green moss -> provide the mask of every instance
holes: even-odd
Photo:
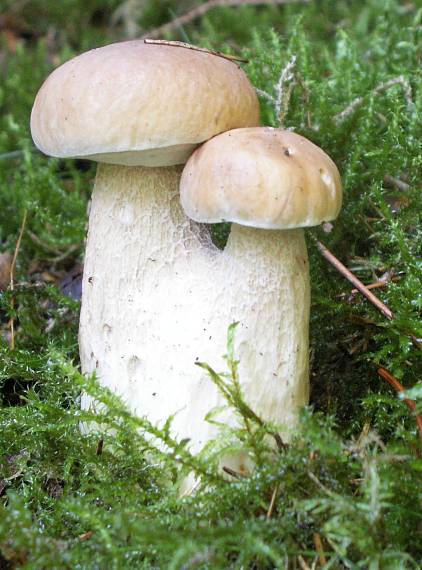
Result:
[[[245,405],[233,377],[234,354],[227,361],[232,374],[212,376],[239,414],[253,426],[253,430],[222,430],[221,439],[197,458],[190,455],[188,441],[175,442],[170,435],[171,420],[161,429],[129,414],[115,397],[79,375],[77,345],[78,304],[63,297],[55,285],[47,284],[50,274],[56,281],[82,259],[87,207],[94,170],[80,162],[52,160],[33,152],[28,126],[31,106],[36,90],[53,66],[80,51],[124,37],[123,23],[107,28],[121,2],[69,0],[59,5],[38,1],[25,4],[20,13],[25,39],[14,53],[2,47],[0,107],[0,250],[14,249],[25,212],[27,220],[18,257],[15,292],[0,292],[0,549],[10,568],[262,568],[298,567],[300,555],[310,568],[317,553],[315,536],[321,537],[328,568],[412,569],[421,566],[420,453],[414,416],[376,371],[380,364],[400,379],[420,408],[421,351],[415,346],[422,337],[421,316],[422,268],[421,264],[422,84],[422,13],[407,2],[378,0],[351,2],[330,0],[278,7],[218,8],[174,33],[173,39],[189,38],[199,44],[248,56],[247,72],[260,90],[276,99],[280,72],[295,58],[290,96],[282,117],[284,126],[304,135],[326,150],[340,167],[345,191],[344,209],[329,234],[318,228],[308,232],[322,241],[366,284],[388,273],[395,280],[375,291],[396,316],[389,322],[321,258],[313,239],[309,239],[313,294],[311,325],[312,359],[312,410],[305,411],[297,440],[280,453],[268,448],[269,426],[262,425]],[[211,460],[225,445],[248,447],[258,466],[251,479],[222,480],[216,473]],[[133,18],[140,29],[161,24],[173,12],[182,13],[190,3],[145,2]],[[78,407],[82,389],[106,405],[91,432],[80,432],[80,422],[94,419]],[[177,485],[183,475],[194,470],[204,483],[193,497],[177,499]],[[262,120],[276,126],[280,120],[269,97],[262,94]],[[9,317],[14,316],[16,349],[9,350]],[[357,98],[363,98],[342,121],[338,116]],[[216,228],[216,239],[223,245],[228,227]],[[401,76],[401,80],[384,89],[386,83]],[[276,501],[268,517],[272,495]]]

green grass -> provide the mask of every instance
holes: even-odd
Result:
[[[131,417],[116,398],[79,373],[77,344],[78,304],[60,294],[59,282],[82,259],[87,207],[95,169],[81,162],[48,159],[33,151],[28,124],[33,98],[43,79],[60,62],[85,49],[125,38],[125,23],[111,24],[120,0],[67,0],[59,4],[36,0],[17,9],[8,1],[4,8],[19,44],[14,49],[2,37],[0,97],[0,251],[14,250],[25,212],[27,219],[17,262],[15,291],[0,291],[0,568],[213,568],[259,569],[311,567],[317,554],[315,537],[321,537],[327,568],[413,569],[422,565],[421,457],[414,416],[376,371],[382,364],[421,402],[422,353],[411,339],[421,339],[422,243],[421,221],[422,127],[422,11],[411,3],[380,0],[361,2],[323,0],[303,5],[217,9],[169,37],[244,55],[250,60],[245,69],[258,89],[274,97],[281,71],[295,57],[291,95],[282,117],[283,125],[311,139],[332,156],[341,171],[345,192],[344,209],[328,234],[318,227],[308,232],[323,242],[366,284],[389,272],[396,280],[375,291],[396,315],[390,322],[360,295],[350,296],[350,285],[320,256],[312,239],[308,239],[313,287],[311,334],[312,386],[311,409],[304,412],[299,435],[286,451],[276,452],[266,447],[268,427],[255,424],[251,435],[241,429],[222,433],[221,440],[199,457],[191,457],[187,443],[172,440],[169,423],[160,429],[139,418]],[[259,465],[250,479],[223,480],[215,472],[212,459],[221,445],[246,446]],[[139,2],[136,25],[145,30],[192,6],[189,2]],[[82,389],[104,403],[107,409],[96,419],[98,430],[81,434],[79,423],[93,418],[78,408]],[[200,474],[204,483],[192,498],[177,499],[177,483],[190,470]],[[229,402],[241,416],[250,413],[229,377],[215,376],[209,380],[227,383]],[[261,98],[263,123],[276,126],[281,123],[272,103],[264,94]],[[335,118],[359,96],[363,100],[342,122]],[[15,324],[15,350],[9,349],[11,316]],[[376,88],[402,75],[403,80],[384,90]],[[224,243],[227,227],[217,228],[215,238]],[[406,190],[399,190],[390,179],[405,181]],[[229,353],[228,366],[233,371],[236,356]],[[276,499],[269,517],[271,497]]]

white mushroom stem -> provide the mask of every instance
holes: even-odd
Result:
[[[180,208],[178,191],[181,167],[146,168],[104,165],[100,164],[98,170],[91,206],[85,263],[79,338],[82,370],[89,374],[95,371],[101,383],[117,391],[136,413],[147,416],[150,421],[160,423],[181,408],[187,409],[184,414],[190,417],[192,402],[199,398],[195,362],[201,355],[198,351],[207,319],[203,306],[209,287],[206,278],[215,250],[206,228],[189,220]],[[197,423],[193,404],[192,426]],[[89,406],[89,399],[84,398],[83,407]]]
[[[233,224],[227,246],[222,253],[213,245],[206,228],[189,220],[180,208],[178,191],[180,167],[151,168],[99,165],[91,206],[85,265],[79,341],[83,373],[96,373],[101,383],[118,392],[135,413],[145,416],[154,424],[161,424],[174,413],[173,429],[176,436],[191,439],[191,451],[197,452],[216,435],[216,427],[203,419],[210,409],[226,403],[203,369],[195,366],[195,361],[205,361],[218,370],[225,370],[226,337],[228,326],[235,321],[240,322],[236,334],[236,353],[240,360],[240,379],[246,401],[262,418],[291,428],[296,423],[298,409],[308,401],[308,338],[309,284],[306,248],[302,230],[285,231],[252,229]],[[232,426],[237,421],[231,410],[221,418]],[[239,461],[230,464],[232,468],[242,470],[243,459],[239,456]],[[85,408],[91,404],[86,396],[82,404]]]
[[[299,409],[308,403],[309,387],[308,369],[309,365],[309,318],[310,296],[308,259],[303,230],[268,230],[246,227],[233,223],[227,245],[222,256],[222,272],[227,292],[224,304],[231,309],[229,320],[239,321],[236,333],[236,353],[239,360],[239,375],[245,399],[255,412],[265,420],[281,426],[281,434],[287,439],[297,423]]]
[[[207,362],[217,371],[226,371],[227,365],[222,356],[226,351],[226,336],[228,325],[238,321],[235,337],[235,354],[239,361],[238,373],[244,400],[260,418],[279,427],[279,432],[284,441],[288,441],[297,428],[300,409],[309,403],[309,329],[310,287],[308,259],[303,229],[283,230],[269,230],[250,228],[233,223],[226,248],[212,259],[210,268],[212,279],[206,281],[212,284],[202,308],[209,320],[201,348],[201,360]],[[192,400],[187,414],[180,417],[179,430],[182,435],[191,439],[193,451],[199,451],[205,443],[216,436],[216,427],[204,421],[205,413],[213,407],[219,408],[228,404],[207,378],[201,379],[199,369],[196,373],[199,390]],[[219,467],[227,467],[238,473],[249,474],[253,467],[253,462],[246,452],[224,453],[220,458]],[[232,409],[227,409],[214,419],[232,426],[243,424]],[[192,476],[183,481],[181,492],[188,495],[195,487],[196,480]]]

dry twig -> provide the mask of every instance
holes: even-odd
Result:
[[[313,539],[316,551],[318,552],[318,559],[321,566],[323,566],[328,563],[324,553],[324,550],[321,537],[319,533],[315,532],[313,535]]]
[[[203,16],[210,11],[219,7],[236,7],[246,5],[280,5],[294,3],[307,3],[311,0],[210,0],[190,10],[184,14],[163,25],[160,26],[141,36],[141,39],[150,38],[154,39],[158,38],[164,34],[171,32]]]
[[[413,110],[414,106],[411,87],[409,81],[402,75],[383,82],[382,82],[373,89],[370,93],[373,96],[387,90],[396,85],[400,85],[403,89],[405,99],[409,110]],[[353,100],[344,110],[333,117],[333,121],[338,125],[340,124],[359,107],[364,103],[364,96],[360,96]]]
[[[380,376],[384,379],[399,393],[404,391],[405,389],[401,383],[386,369],[380,366],[377,371]],[[419,436],[422,441],[422,416],[418,414],[415,414],[415,417],[419,433]],[[416,405],[414,401],[406,398],[404,398],[404,401],[407,405],[411,411],[416,412]]]
[[[382,288],[386,286],[392,282],[400,280],[398,278],[394,278],[390,280],[392,281],[382,281],[382,280],[366,285],[366,288],[369,290],[380,288]],[[352,289],[351,293],[355,295],[358,291],[358,289]]]
[[[277,96],[275,102],[275,107],[276,115],[279,120],[280,126],[283,126],[284,120],[289,104],[291,94],[295,84],[294,70],[296,65],[296,56],[294,55],[283,69],[275,88]]]
[[[83,542],[88,540],[93,536],[94,532],[93,531],[89,531],[82,534],[77,537],[79,541]]]
[[[392,311],[379,299],[349,270],[319,241],[315,240],[319,250],[326,260],[330,262],[342,275],[354,285],[356,289],[362,293],[384,316],[390,320],[394,318]]]
[[[244,475],[226,466],[223,466],[222,469],[224,472],[233,477],[237,479],[244,477]]]
[[[20,230],[16,244],[10,270],[10,291],[14,292],[14,276],[16,263],[26,223],[27,215],[27,211],[25,211],[22,221]],[[10,342],[10,346],[11,350],[14,350],[15,346],[14,317],[12,314],[10,321],[10,331],[11,335]],[[11,301],[12,311],[14,308],[14,299],[12,295]]]
[[[295,75],[294,72],[296,64],[296,57],[294,54],[281,71],[279,79],[274,89],[276,95],[272,95],[260,89],[257,89],[257,93],[269,101],[273,105],[276,116],[279,122],[279,126],[283,128],[284,119],[287,113],[292,92],[296,83]]]
[[[400,277],[396,276],[392,276],[391,272],[388,276],[389,271],[385,274],[387,275],[380,278],[376,281],[365,286],[369,290],[385,287],[392,283],[400,281]],[[358,289],[351,289],[349,301],[351,299],[359,292]],[[345,296],[345,294],[339,296]]]
[[[279,488],[279,486],[280,485],[276,484],[273,491],[271,498],[270,503],[266,516],[267,519],[270,519],[273,513],[275,505],[275,503]]]

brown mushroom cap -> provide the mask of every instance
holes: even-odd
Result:
[[[183,171],[180,188],[181,202],[186,214],[195,221],[210,223],[229,221],[248,226],[270,229],[284,229],[317,225],[323,222],[336,218],[341,207],[342,191],[340,176],[337,167],[327,154],[307,139],[292,132],[267,127],[235,129],[219,135],[208,141],[193,153]]]
[[[112,44],[87,52],[70,60],[55,70],[46,80],[37,95],[31,115],[31,131],[36,146],[46,154],[58,157],[77,157],[118,164],[158,166],[184,163],[198,144],[221,132],[234,128],[259,125],[259,105],[255,91],[245,74],[236,64],[221,57],[192,49],[167,45],[147,44],[140,40]]]

